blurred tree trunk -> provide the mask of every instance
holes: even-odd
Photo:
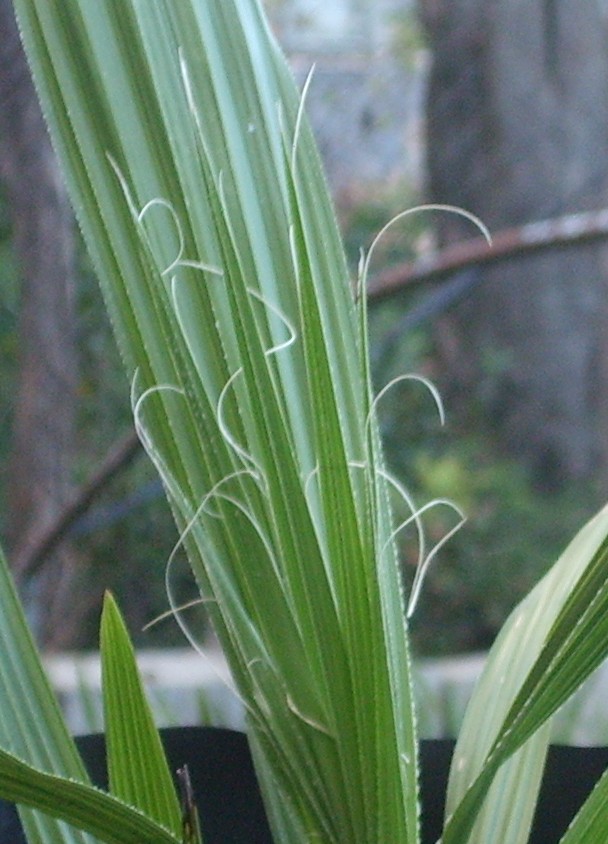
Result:
[[[68,499],[73,457],[76,378],[73,293],[74,257],[72,215],[36,97],[18,35],[10,0],[0,0],[0,170],[12,225],[14,246],[21,277],[21,296],[18,335],[18,371],[12,430],[12,451],[7,474],[7,541],[15,575],[20,578],[28,549],[35,536],[53,521]],[[54,588],[66,580],[66,571],[74,561],[68,548],[52,560],[39,586],[45,596],[37,601],[48,611],[61,590]],[[60,638],[60,628],[52,636],[46,624],[41,624],[44,639]]]
[[[419,8],[430,39],[433,59],[427,94],[428,189],[432,200],[454,204],[472,211],[493,229],[608,205],[608,44],[605,21],[595,0],[419,0]],[[461,418],[466,421],[465,405],[476,404],[500,446],[524,460],[537,483],[545,489],[554,489],[573,479],[588,478],[608,462],[608,444],[600,431],[600,411],[608,393],[608,382],[602,337],[605,331],[606,267],[601,268],[603,247],[589,245],[520,259],[483,272],[483,282],[438,326],[437,337],[444,368],[446,397],[452,405],[461,397]],[[472,227],[454,216],[440,216],[438,232],[443,244],[474,235]]]

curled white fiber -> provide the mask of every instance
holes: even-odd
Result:
[[[237,440],[232,433],[225,419],[224,406],[227,394],[237,379],[243,372],[243,367],[239,367],[229,378],[221,391],[216,408],[216,418],[219,429],[226,442],[244,463],[253,466],[256,472],[261,475],[262,471],[256,460]],[[266,309],[280,320],[285,328],[288,335],[286,339],[265,350],[263,355],[266,359],[285,351],[294,344],[297,338],[297,333],[293,324],[279,308],[267,300],[265,296],[258,291],[247,287],[248,294],[262,304]]]
[[[168,200],[161,198],[154,198],[146,203],[139,212],[136,220],[145,233],[145,218],[152,209],[160,207],[168,211],[172,219],[177,236],[178,243],[175,257],[163,268],[159,270],[162,277],[166,276],[174,272],[177,268],[184,267],[205,271],[219,276],[223,276],[223,271],[219,268],[213,265],[200,261],[184,258],[185,246],[185,240],[181,223],[178,215],[172,204]]]
[[[375,472],[387,482],[405,504],[407,508],[410,512],[410,516],[401,524],[394,529],[380,550],[378,555],[383,556],[386,552],[394,538],[406,524],[414,524],[417,533],[418,549],[418,559],[417,568],[419,568],[424,558],[425,546],[425,539],[424,530],[420,514],[420,510],[416,505],[411,495],[405,487],[392,475],[384,469],[376,467]]]
[[[447,506],[453,510],[459,517],[459,521],[435,544],[422,563],[417,569],[409,599],[407,609],[407,618],[409,619],[413,614],[416,608],[420,595],[424,580],[433,561],[440,550],[449,540],[463,525],[466,521],[466,517],[462,512],[453,502],[447,500],[439,499],[430,503],[429,507],[441,505]]]
[[[445,204],[424,204],[403,211],[394,216],[390,221],[383,226],[375,237],[360,268],[358,283],[359,288],[363,292],[366,288],[371,260],[378,244],[386,232],[402,219],[416,213],[430,211],[436,211],[452,213],[471,221],[479,230],[490,246],[493,241],[488,228],[477,216],[459,207]]]
[[[291,153],[291,164],[292,174],[296,174],[296,166],[297,150],[301,133],[301,129],[305,112],[305,106],[309,91],[316,68],[314,62],[308,73],[301,93],[295,125]]]
[[[365,431],[367,435],[378,404],[388,391],[398,384],[409,381],[421,384],[426,388],[433,398],[439,417],[441,425],[445,425],[445,412],[443,402],[440,394],[433,382],[424,376],[414,373],[406,373],[394,378],[384,386],[374,398],[365,422]]]
[[[226,397],[230,389],[236,380],[243,372],[243,368],[239,367],[229,378],[220,393],[216,407],[216,418],[219,430],[226,443],[241,460],[245,465],[249,464],[256,473],[261,473],[261,468],[255,459],[238,441],[232,434],[229,427],[224,418],[224,405]]]
[[[286,700],[288,708],[298,719],[313,729],[331,738],[335,738],[334,734],[323,724],[317,720],[305,715],[296,706],[291,697],[288,696]]]
[[[183,397],[185,396],[183,389],[171,384],[152,386],[143,391],[140,396],[136,399],[136,383],[140,372],[136,370],[132,379],[131,392],[131,403],[135,430],[139,439],[162,479],[165,486],[176,500],[185,505],[186,499],[173,475],[155,445],[142,418],[144,404],[151,397],[164,392],[176,394]]]
[[[145,219],[152,209],[161,208],[168,212],[173,222],[177,238],[177,249],[174,257],[165,267],[158,269],[161,277],[168,275],[179,267],[186,267],[201,270],[216,275],[223,276],[223,271],[214,265],[201,261],[184,258],[185,242],[182,225],[174,206],[166,198],[156,197],[149,200],[138,210],[126,180],[115,160],[108,154],[108,160],[116,175],[126,200],[133,219],[142,233],[151,254],[154,254],[145,227]]]
[[[252,477],[257,484],[259,478],[249,470],[244,469],[233,472],[220,481],[207,493],[181,533],[170,554],[165,567],[165,587],[170,609],[165,615],[172,615],[186,639],[196,652],[206,659],[205,647],[197,642],[187,622],[182,616],[183,610],[199,604],[218,603],[217,597],[207,597],[191,601],[180,605],[175,598],[172,582],[172,578],[175,561],[187,538],[194,528],[203,512],[214,518],[219,518],[220,514],[209,508],[209,503],[212,499],[221,497],[238,507],[249,520],[261,539],[266,550],[271,554],[270,544],[256,519],[244,505],[235,497],[226,495],[219,492],[222,486],[234,479],[245,476]],[[229,683],[230,690],[238,696],[236,689]]]
[[[407,617],[410,618],[414,612],[419,599],[424,580],[433,561],[440,550],[447,542],[462,526],[465,522],[466,518],[458,506],[446,499],[436,499],[420,507],[416,506],[412,497],[402,484],[388,472],[381,468],[375,468],[375,473],[389,484],[405,504],[410,514],[393,529],[379,550],[378,555],[381,559],[391,546],[397,535],[408,526],[413,525],[417,533],[418,555],[415,575],[407,607]],[[459,520],[426,554],[426,540],[422,516],[427,512],[440,506],[447,507],[457,514]],[[354,468],[368,468],[367,463],[351,463]]]

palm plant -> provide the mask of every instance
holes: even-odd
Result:
[[[248,736],[276,842],[418,842],[417,747],[406,613],[398,566],[390,497],[401,495],[420,534],[420,572],[431,555],[424,553],[419,516],[409,497],[384,469],[369,374],[364,291],[370,256],[362,260],[356,286],[351,286],[333,211],[303,105],[257,0],[14,0],[25,45],[86,243],[95,264],[131,383],[135,423],[161,476],[204,602],[221,642],[247,713]],[[543,765],[550,717],[608,652],[607,513],[601,513],[576,539],[551,572],[515,612],[498,641],[472,704],[455,756],[443,842],[526,841]],[[126,636],[110,600],[106,605],[107,730],[114,737],[112,797],[92,790],[44,681],[6,571],[0,589],[3,647],[0,682],[0,794],[30,807],[22,812],[29,841],[178,841],[194,834],[180,826],[179,810],[135,675]],[[604,781],[563,841],[579,842],[606,817]],[[124,719],[138,726],[152,758],[117,727]],[[129,688],[126,717],[116,688]],[[23,696],[33,703],[24,721]]]

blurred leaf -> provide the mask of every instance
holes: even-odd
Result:
[[[588,844],[588,842],[599,842],[604,839],[608,828],[608,770],[600,779],[594,789],[577,814],[566,833],[560,840],[560,844]]]
[[[17,595],[3,554],[0,549],[0,640],[2,647],[0,662],[0,747],[4,748],[35,767],[85,783],[89,781],[84,766],[62,717],[57,700],[45,674]],[[70,828],[46,815],[26,809],[20,812],[29,841],[33,844],[83,844],[92,840],[89,836]],[[11,760],[4,756],[0,759],[0,776],[7,778],[3,760],[12,765]],[[9,791],[4,790],[1,796],[12,800]]]
[[[541,761],[550,735],[548,728],[534,735],[608,655],[608,508],[602,511],[581,530],[552,569],[512,614],[491,651],[484,671],[469,705],[452,763],[447,809],[449,819],[443,839],[444,844],[468,841],[483,842],[498,828],[504,830],[500,842],[526,842],[542,771]],[[505,783],[524,785],[517,808],[518,823],[513,825],[513,797],[501,801],[501,795],[510,794]],[[504,766],[481,812],[473,837],[469,837],[482,803],[499,769],[521,747],[523,751]]]

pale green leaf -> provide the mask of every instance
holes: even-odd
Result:
[[[599,780],[591,793],[573,820],[568,830],[560,840],[560,844],[589,844],[589,842],[601,842],[605,839],[608,826],[608,772],[607,770]]]
[[[469,705],[452,763],[447,811],[450,816],[443,839],[445,843],[472,841],[482,844],[490,829],[501,823],[509,830],[505,841],[526,842],[542,772],[542,761],[549,737],[548,728],[536,733],[608,655],[608,509],[604,509],[583,528],[550,571],[511,615],[493,647],[486,667]],[[532,743],[528,751],[512,758],[500,773],[478,817],[485,796],[498,770],[526,742]],[[505,788],[523,780],[527,787],[504,801]],[[515,815],[522,820],[517,824],[507,822]]]

